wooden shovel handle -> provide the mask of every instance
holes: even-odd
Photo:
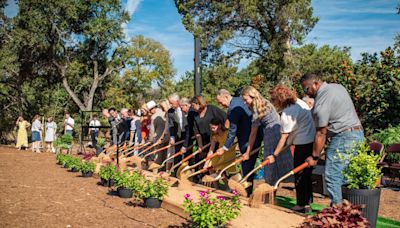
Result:
[[[265,160],[260,164],[262,168],[263,167],[267,165],[270,164],[270,160],[268,159]]]
[[[144,156],[145,158],[153,154],[155,154],[165,150],[166,149],[170,148],[172,145],[169,145],[165,146],[155,150],[155,151],[152,152],[147,154]]]
[[[292,170],[293,174],[295,174],[304,169],[308,167],[309,166],[308,162],[304,162],[304,163],[299,166],[298,166]]]
[[[205,158],[205,160],[210,160],[217,156],[220,156],[216,153],[214,153],[210,155]]]

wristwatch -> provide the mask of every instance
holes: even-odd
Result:
[[[313,160],[315,160],[315,161],[319,159],[319,156],[316,156],[312,155]]]

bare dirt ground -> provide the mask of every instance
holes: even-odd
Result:
[[[67,171],[56,164],[54,154],[47,153],[35,154],[28,150],[22,151],[6,147],[0,147],[0,227],[179,227],[188,222],[184,219],[163,209],[148,209],[138,206],[132,206],[129,200],[125,200],[108,193],[108,189],[97,184],[99,178],[82,178],[80,174]]]
[[[380,204],[379,209],[379,216],[380,216],[398,221],[400,221],[400,211],[397,209],[400,204],[400,191],[396,191],[388,188],[383,188],[381,192]],[[285,188],[280,188],[277,195],[290,197],[294,198],[296,197],[294,189],[294,184],[285,184]],[[314,194],[314,203],[326,206],[329,206],[330,202],[330,198],[319,194]]]

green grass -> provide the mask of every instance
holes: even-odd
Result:
[[[378,217],[377,226],[375,227],[380,228],[391,228],[400,227],[400,221],[397,221],[382,217]],[[296,205],[296,200],[292,198],[288,197],[281,196],[277,196],[276,199],[277,205],[285,208],[289,208],[289,209]],[[321,211],[325,206],[318,204],[313,203],[312,205],[311,203],[311,207],[313,211]],[[317,212],[313,212],[309,214],[312,215],[316,213]]]

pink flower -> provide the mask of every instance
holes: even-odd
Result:
[[[232,192],[235,196],[239,194],[238,193],[235,189],[233,190],[232,191]]]
[[[185,194],[184,197],[186,200],[190,199],[190,194]]]
[[[200,191],[200,195],[201,197],[205,197],[206,196],[206,192],[202,191]]]
[[[214,203],[212,201],[208,200],[207,199],[207,204],[212,205]]]
[[[217,199],[221,200],[225,200],[225,197],[223,196],[217,196]]]

